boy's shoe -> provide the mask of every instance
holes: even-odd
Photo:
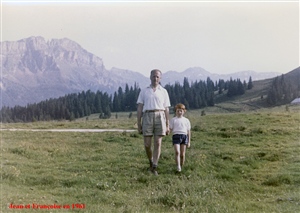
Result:
[[[179,172],[181,172],[181,168],[177,168],[177,172],[181,173]]]

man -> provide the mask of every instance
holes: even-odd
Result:
[[[139,133],[144,135],[144,144],[146,153],[149,160],[150,166],[150,170],[154,175],[158,175],[157,168],[160,155],[161,151],[161,147],[162,137],[169,133],[169,113],[170,101],[169,96],[167,90],[160,85],[162,73],[159,69],[152,70],[150,75],[151,85],[141,90],[137,102],[138,106],[137,111],[137,119],[138,129]],[[151,147],[152,139],[154,136],[154,146],[153,153]]]

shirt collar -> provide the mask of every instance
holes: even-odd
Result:
[[[159,84],[157,87],[157,89],[161,90],[159,89],[161,89],[161,85]],[[146,88],[152,88],[151,85],[151,84]]]

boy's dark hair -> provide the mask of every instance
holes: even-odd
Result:
[[[186,109],[184,104],[180,103],[176,105],[174,109],[175,109],[175,113],[177,109],[181,109],[185,111],[183,112],[186,112]]]

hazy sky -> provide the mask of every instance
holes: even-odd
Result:
[[[33,36],[41,36],[48,40],[53,39],[68,38],[78,43],[85,49],[103,59],[104,65],[107,69],[114,67],[136,71],[148,76],[151,69],[156,68],[160,69],[164,72],[172,70],[181,72],[190,67],[201,67],[212,73],[229,73],[246,70],[253,70],[259,72],[268,72],[272,71],[285,73],[299,66],[299,1],[281,2],[275,1],[257,2],[249,1],[237,2],[231,1],[223,2],[219,1],[209,2],[177,2],[173,1],[139,2],[130,1],[100,2],[56,1],[43,1],[20,1],[16,2],[2,0],[1,23],[1,41],[14,41]]]

